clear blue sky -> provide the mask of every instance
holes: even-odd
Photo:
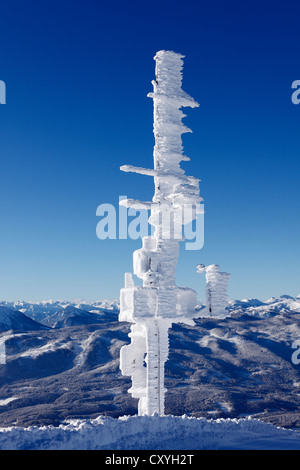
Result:
[[[201,178],[201,191],[205,204],[205,244],[200,252],[182,250],[178,267],[178,284],[193,287],[203,299],[204,279],[196,273],[195,265],[216,263],[232,274],[229,293],[232,298],[257,297],[262,299],[283,294],[300,295],[299,254],[300,217],[299,210],[300,107],[291,103],[291,83],[300,78],[300,57],[299,1],[233,0],[138,1],[13,0],[1,3],[1,46],[0,77],[7,85],[7,105],[0,105],[0,284],[1,300],[82,299],[118,298],[125,271],[132,271],[132,252],[141,246],[140,240],[99,240],[96,236],[96,207],[103,202],[117,205],[119,195],[148,199],[153,195],[153,183],[149,177],[119,172],[120,164],[151,167],[154,140],[152,129],[152,100],[145,95],[151,90],[155,64],[153,57],[158,49],[169,49],[186,55],[183,88],[200,103],[200,109],[187,109],[185,122],[195,132],[184,136],[184,149],[192,162],[184,164],[187,173]]]

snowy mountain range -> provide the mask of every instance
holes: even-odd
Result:
[[[121,347],[129,342],[130,324],[118,322],[118,302],[72,302],[52,301],[36,303],[2,301],[0,305],[0,342],[5,343],[6,363],[0,365],[0,426],[56,425],[67,419],[94,419],[101,415],[115,418],[125,415],[135,415],[137,411],[137,400],[132,398],[128,392],[131,382],[130,377],[122,376],[119,367],[119,356]],[[255,299],[230,301],[228,308],[229,316],[224,319],[198,318],[194,327],[181,324],[173,325],[169,335],[170,352],[166,367],[166,414],[211,418],[241,418],[251,416],[270,423],[291,428],[300,428],[300,365],[292,361],[294,341],[300,340],[300,297],[281,296],[263,301]]]
[[[101,312],[96,313],[84,310],[71,305],[69,305],[60,309],[52,315],[46,317],[42,322],[45,325],[49,326],[53,328],[63,328],[69,326],[81,325],[92,324],[96,324],[105,321],[105,315]]]
[[[103,315],[109,313],[119,313],[119,302],[115,300],[109,301],[97,301],[92,303],[88,303],[84,301],[76,301],[70,302],[59,300],[54,301],[50,300],[48,301],[36,302],[13,301],[1,301],[0,306],[3,307],[19,311],[37,322],[42,322],[47,318],[68,307],[73,307],[80,310],[93,313],[99,313]]]
[[[15,330],[24,330],[22,331],[42,330],[46,329],[45,326],[19,311],[18,310],[7,307],[0,306],[0,331]]]
[[[257,299],[229,300],[228,310],[231,312],[236,314],[238,313],[252,315],[264,316],[276,314],[287,313],[293,312],[296,313],[300,313],[300,295],[294,297],[287,295],[283,295],[277,298],[273,297],[263,302]]]
[[[74,318],[74,323],[81,324],[85,324],[84,318],[89,322],[117,319],[119,311],[119,300],[113,300],[98,301],[89,303],[84,301],[74,301],[51,300],[34,303],[35,302],[14,301],[1,301],[0,304],[3,314],[0,315],[0,329],[5,330],[4,317],[4,311],[9,315],[8,310],[15,311],[25,315],[36,322],[52,327],[59,321],[64,322],[60,325],[56,325],[56,327],[70,326],[72,321],[68,322],[67,319]],[[300,313],[300,295],[295,297],[287,295],[283,295],[279,297],[273,297],[264,301],[256,299],[230,300],[227,307],[230,314],[245,314],[255,316],[268,316],[276,314],[289,313]],[[21,327],[25,319],[19,315],[19,320],[11,329],[17,329],[17,324],[22,329],[26,329],[26,325]],[[199,312],[204,306],[200,303],[197,308]],[[94,315],[86,315],[87,312]],[[96,317],[100,314],[100,318]],[[28,323],[28,330],[30,328]]]

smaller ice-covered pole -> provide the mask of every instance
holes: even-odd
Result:
[[[231,274],[224,272],[219,272],[219,265],[214,264],[207,266],[200,264],[197,267],[197,272],[200,273],[206,272],[206,305],[205,314],[209,316],[221,318],[228,316],[228,312],[226,310],[228,303],[227,287]],[[203,310],[201,314],[204,314]]]

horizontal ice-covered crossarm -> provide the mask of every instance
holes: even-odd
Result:
[[[155,205],[153,202],[147,201],[146,202],[138,200],[130,199],[123,199],[119,201],[119,205],[129,208],[130,207],[137,210],[151,210]]]
[[[161,93],[157,91],[157,87],[155,87],[158,84],[154,81],[152,81],[152,83],[156,91],[152,92],[148,92],[147,96],[153,99],[159,100],[160,102],[165,104],[168,105],[180,107],[190,107],[194,108],[199,106],[199,104],[194,100],[188,94],[181,90],[181,93],[177,96],[172,96]]]
[[[161,169],[152,169],[140,167],[129,165],[124,165],[120,167],[120,171],[128,172],[132,172],[152,176],[157,176],[161,177],[170,178],[170,181],[175,180],[173,181],[177,183],[188,184],[193,185],[199,192],[198,184],[201,180],[193,176],[189,176],[184,174],[183,169],[182,171],[183,173],[176,171],[167,170]]]
[[[151,176],[155,176],[157,172],[153,169],[149,169],[130,165],[124,165],[120,167],[120,170],[126,172],[133,172],[137,173]]]
[[[120,311],[119,320],[133,323],[147,318],[151,319],[158,318],[169,318],[173,323],[181,322],[185,322],[196,317],[195,308],[197,300],[197,293],[192,289],[180,287],[159,287],[159,288],[135,286],[136,287],[122,288],[120,298]]]

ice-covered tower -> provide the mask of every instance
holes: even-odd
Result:
[[[228,304],[228,300],[227,289],[229,280],[231,275],[225,272],[219,272],[219,265],[214,264],[207,266],[202,264],[197,266],[197,272],[199,273],[206,272],[206,310],[201,312],[203,317],[205,315],[214,317],[221,318],[228,316],[228,312],[226,311],[226,307]]]
[[[196,102],[181,89],[182,77],[183,56],[170,51],[159,51],[154,58],[156,62],[156,80],[152,82],[154,89],[148,96],[154,100],[154,133],[155,137],[154,156],[154,169],[148,169],[126,165],[120,169],[127,172],[134,172],[154,177],[155,193],[151,202],[143,202],[131,199],[123,200],[119,204],[137,209],[145,208],[150,210],[149,223],[155,227],[153,235],[143,238],[142,248],[134,252],[133,257],[134,274],[144,281],[142,286],[136,286],[130,273],[125,274],[125,287],[121,289],[119,320],[133,323],[130,334],[131,344],[121,348],[120,367],[123,375],[131,375],[133,385],[129,391],[134,398],[139,398],[139,415],[164,414],[164,365],[168,357],[168,330],[174,322],[183,322],[193,325],[197,295],[194,290],[176,286],[175,276],[182,230],[182,225],[190,222],[201,212],[199,188],[199,179],[186,175],[179,162],[189,160],[183,153],[181,134],[192,131],[181,122],[184,115],[180,108],[199,106]]]

